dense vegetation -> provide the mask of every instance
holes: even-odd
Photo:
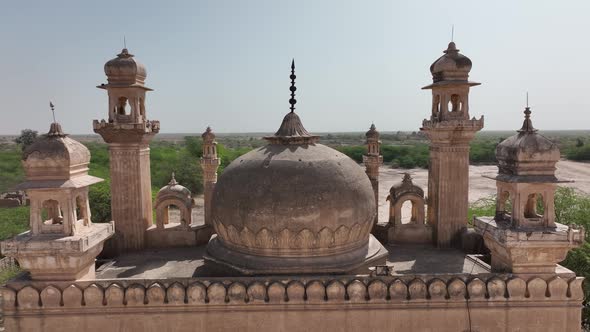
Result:
[[[569,225],[581,226],[588,230],[590,230],[590,196],[583,195],[568,187],[559,187],[555,196],[555,204],[556,222]],[[590,231],[587,231],[586,236],[585,243],[579,248],[574,249],[569,252],[566,258],[561,264],[566,267],[576,272],[576,275],[582,276],[587,279],[590,278]],[[473,216],[493,216],[495,213],[495,197],[488,197],[471,204],[468,217],[472,220]],[[584,326],[590,329],[590,307],[589,303],[585,303],[583,314]],[[584,289],[587,301],[590,299],[590,283],[584,283]]]
[[[177,181],[190,190],[194,194],[201,194],[203,189],[202,172],[200,164],[201,150],[201,137],[188,136],[181,142],[177,143],[165,141],[156,141],[151,144],[150,151],[152,186],[153,195],[157,194],[158,190],[170,181],[172,172],[174,172]],[[110,198],[109,154],[107,145],[102,143],[90,142],[85,144],[91,151],[90,174],[104,179],[105,181],[91,186],[89,194],[92,218],[94,222],[102,222],[110,220]],[[5,145],[0,145],[0,193],[9,190],[24,179],[24,174],[21,164],[21,148],[16,145]],[[220,170],[236,158],[252,149],[252,145],[244,144],[238,148],[228,148],[218,143],[218,154],[221,160]],[[9,220],[28,220],[28,216],[24,216],[23,211],[28,208],[0,210],[0,225],[10,224]],[[12,226],[22,231],[22,225],[18,222],[14,225],[7,226],[7,234],[1,233],[5,230],[0,226],[0,240],[13,235]]]
[[[429,158],[429,149],[426,142],[415,142],[411,144],[397,145],[388,145],[382,144],[381,149],[384,163],[395,168],[428,168]],[[470,161],[474,164],[492,164],[496,162],[495,155],[495,149],[499,139],[493,138],[478,138],[471,143],[470,150]],[[362,162],[362,157],[366,152],[366,145],[348,145],[346,146],[334,146],[334,148],[347,155],[358,162]]]

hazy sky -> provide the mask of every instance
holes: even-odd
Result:
[[[92,120],[107,118],[107,92],[94,87],[106,81],[103,64],[120,52],[126,35],[128,49],[148,67],[147,85],[155,90],[148,95],[146,107],[148,118],[161,120],[162,132],[201,133],[208,124],[218,132],[269,132],[277,129],[283,116],[288,112],[290,60],[295,57],[297,69],[297,111],[309,131],[365,131],[373,120],[380,130],[417,130],[430,111],[430,91],[419,89],[431,82],[429,67],[442,53],[450,40],[451,24],[455,24],[455,41],[459,49],[474,61],[470,79],[484,84],[471,90],[471,115],[486,115],[485,129],[517,129],[521,123],[525,92],[529,91],[535,126],[541,129],[589,129],[590,75],[590,1],[513,1],[351,1],[347,0],[315,1],[129,1],[7,1],[2,2],[0,12],[0,72],[1,134],[17,134],[24,127],[46,132],[52,119],[47,103],[51,99],[56,105],[58,120],[69,133],[92,133]]]

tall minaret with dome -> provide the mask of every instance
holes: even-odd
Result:
[[[428,186],[428,223],[433,227],[435,243],[440,247],[448,247],[459,243],[461,231],[467,226],[468,206],[469,145],[475,134],[484,127],[483,115],[480,119],[470,118],[469,107],[469,91],[471,87],[481,84],[467,80],[473,64],[471,60],[460,53],[454,42],[450,42],[443,55],[434,62],[430,68],[434,83],[422,88],[432,90],[432,109],[430,118],[423,121],[421,131],[425,132],[431,142],[430,149],[430,160]]]
[[[376,206],[377,211],[374,222],[376,225],[378,221],[379,191],[379,168],[383,162],[383,158],[380,152],[381,141],[379,139],[380,135],[374,124],[371,124],[370,128],[365,135],[366,136],[367,152],[363,157],[363,163],[365,166],[365,171],[371,182],[375,196]]]
[[[104,69],[107,79],[107,84],[102,84],[97,88],[106,89],[108,96],[108,120],[94,120],[93,128],[109,145],[111,186],[111,205],[112,217],[117,226],[116,233],[116,242],[118,251],[133,250],[145,248],[145,230],[153,224],[149,142],[160,129],[159,121],[147,121],[145,103],[146,91],[153,91],[145,85],[146,69],[144,65],[138,62],[132,54],[125,48],[116,57],[105,64]]]
[[[211,199],[214,188],[217,181],[217,173],[220,163],[217,153],[217,143],[215,140],[215,135],[209,125],[201,136],[203,141],[202,144],[202,155],[200,162],[203,171],[204,193],[204,219],[205,225],[211,225]]]

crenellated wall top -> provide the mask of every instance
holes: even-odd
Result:
[[[454,303],[465,305],[466,301],[479,304],[494,303],[561,301],[579,305],[584,297],[582,287],[583,277],[570,278],[557,276],[545,279],[536,277],[527,280],[507,275],[484,275],[476,277],[438,276],[411,276],[402,278],[390,277],[334,277],[270,279],[258,278],[151,280],[98,280],[72,283],[22,282],[13,281],[7,286],[0,289],[3,300],[2,308],[5,312],[14,311],[68,308],[75,308],[92,310],[127,307],[136,307],[221,306],[233,305],[246,306],[254,305],[351,304],[410,305],[414,303],[422,305],[427,302],[435,306],[439,304],[447,306]]]

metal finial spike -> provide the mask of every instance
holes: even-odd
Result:
[[[124,36],[124,49],[128,48],[126,46],[126,36]]]
[[[55,107],[54,105],[50,100],[49,105],[52,112],[53,118],[53,122],[56,123],[56,121],[54,109]]]
[[[452,26],[451,41],[452,42],[454,42],[454,23]]]
[[[533,126],[531,118],[531,113],[532,113],[529,106],[528,105],[528,99],[527,101],[527,105],[524,112],[525,117],[524,118],[523,124],[521,128],[518,132],[523,133],[532,133],[537,131]]]
[[[289,100],[291,113],[293,113],[295,109],[296,100],[295,97],[295,91],[297,90],[295,84],[296,75],[295,74],[295,68],[294,59],[292,60],[291,69],[291,73],[290,77],[291,81],[291,85],[290,89],[291,93],[291,97]]]
[[[528,109],[529,105],[529,94],[527,90],[526,95],[526,106]]]

